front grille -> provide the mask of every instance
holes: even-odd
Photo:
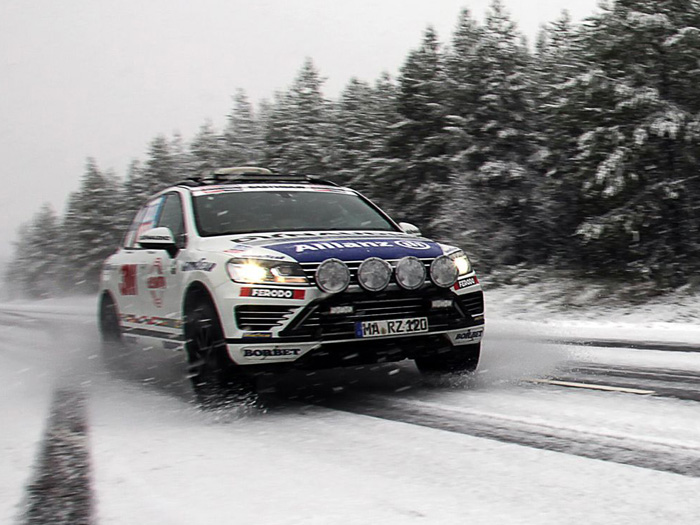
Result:
[[[316,262],[312,263],[300,263],[308,280],[311,284],[315,284],[315,278],[316,272],[321,263],[322,262]],[[351,261],[349,262],[345,262],[349,269],[351,274],[351,279],[350,284],[358,284],[357,273],[359,267],[363,261]],[[428,277],[430,274],[430,266],[434,258],[421,258],[421,260],[426,267],[426,282],[429,282]],[[395,270],[398,259],[396,260],[387,260],[387,262],[391,264],[393,270]],[[392,273],[392,282],[395,282],[395,278]]]
[[[389,320],[422,317],[428,318],[430,332],[461,328],[476,324],[469,309],[464,307],[456,300],[451,308],[433,309],[430,304],[436,299],[457,299],[450,291],[435,289],[418,295],[414,292],[395,291],[372,294],[363,292],[341,294],[308,306],[280,335],[330,341],[355,338],[355,323],[359,321]],[[331,307],[352,306],[354,310],[352,314],[330,314]],[[481,291],[470,295],[482,295]]]
[[[282,306],[254,305],[242,305],[236,307],[235,311],[236,321],[240,330],[267,331],[277,326],[281,326],[291,315],[296,309]]]
[[[472,293],[459,296],[458,301],[459,305],[465,313],[473,317],[484,314],[484,304],[483,293],[479,292],[480,293]]]

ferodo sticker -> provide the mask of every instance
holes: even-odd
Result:
[[[305,297],[305,290],[280,289],[274,288],[257,288],[243,287],[240,291],[240,297],[247,297],[269,298],[286,299],[290,299],[303,300]]]
[[[479,283],[478,278],[475,276],[472,277],[464,278],[455,283],[454,290],[459,290],[473,286]]]

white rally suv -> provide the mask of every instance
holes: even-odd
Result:
[[[137,214],[117,252],[105,261],[101,278],[99,321],[105,349],[113,355],[133,345],[185,350],[195,386],[233,384],[251,372],[290,367],[321,368],[413,359],[423,372],[471,372],[477,367],[484,328],[483,291],[464,251],[423,237],[413,225],[395,222],[360,193],[312,177],[276,175],[263,168],[227,168],[175,185],[153,196]]]

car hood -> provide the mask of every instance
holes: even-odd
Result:
[[[398,232],[354,231],[321,232],[289,232],[243,235],[213,238],[204,240],[205,249],[213,251],[222,251],[233,256],[269,258],[285,260],[295,260],[302,263],[312,263],[334,258],[344,261],[359,261],[372,257],[393,260],[408,256],[414,256],[420,258],[433,258],[456,249],[431,240]]]

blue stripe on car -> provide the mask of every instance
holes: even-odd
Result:
[[[442,255],[443,251],[436,242],[424,240],[381,238],[361,238],[349,239],[345,237],[337,239],[324,238],[316,240],[309,240],[265,245],[265,248],[277,251],[294,258],[300,262],[319,262],[331,258],[335,258],[345,261],[354,261],[363,260],[369,257],[379,257],[385,259],[397,259],[407,256],[413,256],[421,258],[431,258]]]

